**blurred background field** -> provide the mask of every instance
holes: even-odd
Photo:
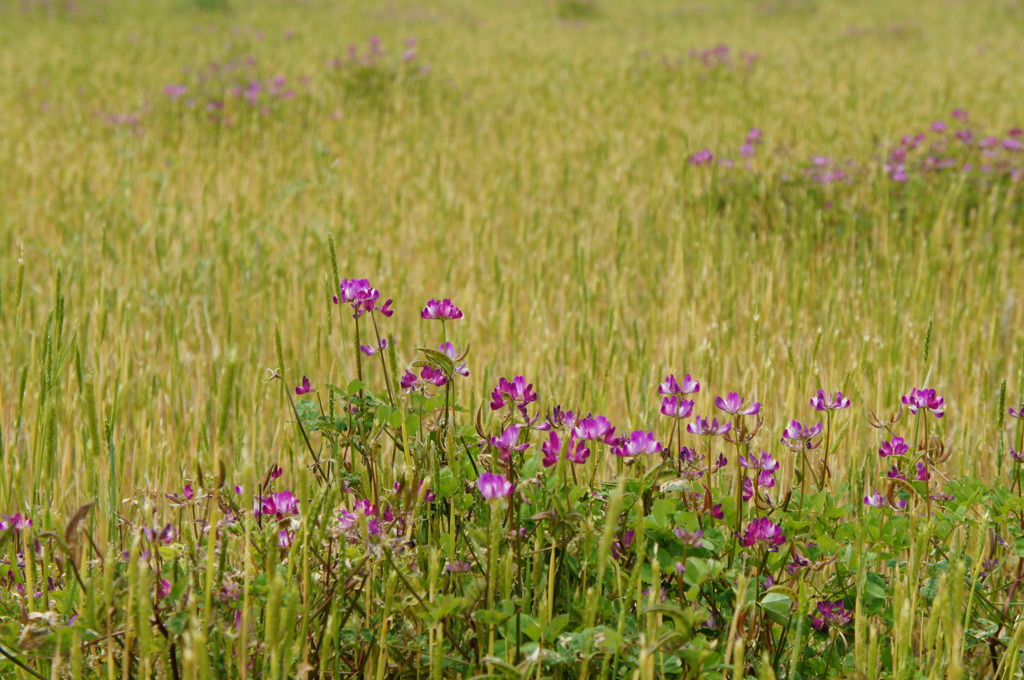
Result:
[[[281,324],[287,384],[345,382],[354,377],[349,321],[328,301],[334,287],[326,236],[334,235],[340,277],[365,277],[396,303],[391,325],[404,361],[438,338],[417,312],[430,297],[450,297],[467,315],[455,328],[457,345],[472,344],[465,405],[475,410],[500,376],[526,375],[548,407],[558,403],[606,415],[623,430],[654,425],[657,385],[666,373],[691,373],[705,385],[696,411],[710,413],[712,395],[733,391],[764,401],[769,431],[813,414],[806,400],[819,388],[845,391],[857,410],[844,455],[872,455],[878,443],[860,420],[867,410],[892,411],[911,386],[935,386],[950,405],[942,425],[958,447],[949,467],[958,473],[994,474],[998,461],[1000,383],[1008,379],[1008,402],[1019,398],[1024,278],[1018,174],[923,173],[895,182],[883,166],[898,141],[964,108],[973,131],[1000,136],[1024,124],[1024,2],[843,2],[729,0],[718,2],[338,2],[10,0],[0,5],[0,419],[4,445],[0,509],[49,502],[66,511],[93,497],[125,498],[179,487],[218,439],[239,469],[306,462],[278,387],[263,382],[276,362],[273,324]],[[844,169],[843,181],[820,181],[815,156]],[[755,126],[764,138],[749,160],[737,150]],[[690,162],[702,148],[714,152],[712,164]]]

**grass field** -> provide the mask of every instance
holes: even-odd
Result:
[[[0,17],[0,677],[731,677],[1021,677],[1024,503],[1017,475],[1024,428],[1007,410],[1024,400],[1024,203],[1023,2],[830,2],[816,0],[437,2],[6,0]],[[608,417],[619,435],[652,431],[665,451],[614,456],[630,440],[588,439],[555,422],[560,443],[592,441],[587,461],[542,464],[550,432],[533,430],[555,406]],[[739,458],[764,449],[778,459],[769,496],[741,502]],[[691,374],[702,386],[686,422],[662,416],[664,376]],[[340,281],[367,277],[395,313],[366,312],[355,325]],[[868,420],[891,418],[915,387],[944,396],[946,416],[905,411],[888,432]],[[696,415],[730,419],[737,442],[685,433]],[[779,439],[793,419],[825,428],[802,454]],[[905,436],[912,460],[894,482],[880,444]],[[786,544],[742,543],[755,517],[783,527]],[[715,409],[714,398],[734,391],[765,406],[752,417]],[[502,408],[488,407],[501,377],[533,383],[537,402],[510,391]],[[517,491],[485,502],[476,482],[485,471],[503,474]],[[444,373],[446,385],[398,382],[416,360]],[[420,318],[433,298],[450,298],[465,317],[442,322]],[[469,353],[466,379],[432,348],[445,339]],[[852,407],[817,411],[807,402],[819,389],[844,392]],[[812,629],[817,603],[843,602],[828,632]],[[356,345],[378,342],[373,324],[391,346],[369,357]],[[489,440],[513,426],[514,453]],[[729,461],[720,471],[702,468],[722,451]],[[860,502],[878,490],[884,508]],[[315,390],[295,394],[305,375]]]

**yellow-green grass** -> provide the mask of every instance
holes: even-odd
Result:
[[[948,472],[995,475],[1000,382],[1015,401],[1022,345],[1020,237],[1003,193],[963,218],[961,184],[947,180],[914,195],[907,218],[894,215],[889,182],[879,167],[849,187],[835,187],[838,219],[817,201],[783,200],[777,175],[816,154],[868,162],[890,143],[963,106],[981,127],[1001,133],[1024,119],[1024,56],[1017,47],[1021,3],[603,2],[590,22],[561,21],[554,3],[239,2],[226,12],[204,12],[185,2],[85,2],[69,13],[58,3],[9,3],[0,8],[0,203],[2,266],[0,418],[5,446],[0,508],[51,502],[64,512],[91,498],[125,498],[176,488],[217,448],[236,478],[252,478],[272,462],[307,463],[278,388],[262,382],[277,364],[272,329],[280,321],[287,383],[344,381],[354,377],[349,320],[326,303],[332,280],[325,238],[334,235],[340,276],[368,277],[398,309],[391,323],[403,360],[439,338],[439,329],[417,316],[428,297],[451,297],[467,314],[453,327],[459,344],[473,343],[464,403],[474,409],[499,376],[526,375],[549,406],[559,402],[609,416],[621,428],[654,427],[657,383],[667,372],[692,372],[704,385],[698,412],[710,412],[712,395],[734,390],[766,402],[766,447],[789,419],[813,417],[807,400],[816,388],[843,389],[855,403],[841,464],[858,470],[879,444],[862,414],[894,410],[902,393],[928,382],[950,402],[943,427],[957,445]],[[168,99],[163,86],[188,81],[181,70],[256,55],[262,76],[309,77],[309,90],[268,116],[244,115],[222,127]],[[330,81],[328,62],[376,34],[394,59],[413,36],[426,74],[406,70],[402,80],[375,94]],[[716,171],[688,166],[687,156],[704,147],[733,156],[751,126],[763,128],[766,141],[748,185],[706,197]],[[41,338],[61,271],[67,365],[40,405]],[[686,53],[720,44],[760,55],[753,70],[705,70]],[[217,394],[232,356],[238,367],[221,414]],[[111,487],[105,434],[109,423],[118,467]],[[139,114],[138,127],[111,125],[107,114]],[[16,429],[21,371],[28,376],[20,430]],[[24,264],[23,298],[15,308],[20,257]],[[683,61],[674,71],[658,62],[663,55]],[[89,389],[94,392],[97,416],[89,422]],[[926,331],[933,321],[928,360],[924,360]]]

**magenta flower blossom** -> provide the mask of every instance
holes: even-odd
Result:
[[[615,455],[621,457],[631,457],[644,454],[659,453],[663,450],[662,444],[654,439],[653,433],[640,430],[636,430],[620,441],[618,446],[613,447],[612,452]]]
[[[690,374],[686,374],[681,385],[677,382],[675,375],[671,374],[666,377],[664,382],[660,384],[658,392],[663,395],[673,395],[698,393],[700,390],[700,383],[692,379]]]
[[[491,406],[491,410],[499,410],[507,404],[515,405],[523,410],[527,404],[537,400],[537,395],[533,390],[533,384],[527,384],[524,376],[516,376],[511,383],[506,378],[500,378],[498,386],[493,389]]]
[[[446,385],[448,381],[442,370],[429,366],[423,366],[419,377],[407,369],[400,381],[401,388],[406,390],[413,389],[428,385],[433,385],[439,387]]]
[[[930,130],[934,132],[945,132],[948,127],[946,123],[942,121],[936,121],[931,124]]]
[[[547,419],[547,424],[551,427],[559,430],[572,429],[576,425],[577,419],[574,411],[563,411],[560,405],[556,405],[551,414]]]
[[[303,395],[313,391],[313,389],[307,376],[303,376],[302,384],[295,387],[295,391],[296,395]]]
[[[1024,417],[1024,403],[1018,408],[1010,407],[1008,410],[1010,416],[1014,418],[1020,418]]]
[[[714,505],[711,509],[710,513],[712,518],[720,520],[724,518],[724,514],[721,503]]]
[[[692,400],[684,399],[677,395],[672,395],[662,398],[661,414],[675,418],[686,418],[691,415],[694,404]]]
[[[276,492],[268,496],[258,498],[258,504],[253,514],[257,516],[264,515],[275,515],[280,520],[286,515],[298,514],[298,506],[299,500],[289,491]]]
[[[524,451],[530,447],[529,443],[518,444],[519,433],[523,426],[520,424],[512,424],[506,428],[500,436],[496,437],[492,436],[490,440],[490,444],[499,450],[502,456],[503,460],[508,461],[511,456],[512,452],[520,452]]]
[[[555,431],[551,431],[548,440],[541,444],[541,448],[544,455],[542,462],[545,467],[550,467],[557,464],[558,458],[562,448],[562,443],[560,438]]]
[[[0,531],[5,531],[9,529],[14,530],[23,530],[32,526],[32,520],[26,516],[16,512],[15,514],[6,516],[0,515]]]
[[[449,319],[454,320],[463,318],[463,312],[448,299],[440,300],[431,299],[421,311],[421,318],[432,320],[436,319],[447,320]]]
[[[936,390],[932,389],[920,389],[914,388],[909,395],[903,395],[901,400],[903,404],[907,405],[913,414],[917,414],[919,409],[928,409],[938,418],[944,417],[944,398],[937,395]]]
[[[171,84],[164,87],[164,93],[173,100],[176,100],[186,94],[188,89],[185,85],[175,84]]]
[[[820,421],[814,426],[810,427],[804,425],[796,420],[792,420],[789,426],[785,428],[781,441],[785,445],[793,450],[814,449],[818,444],[811,441],[821,433],[823,427]]]
[[[817,604],[817,610],[821,618],[810,617],[812,628],[819,632],[824,633],[828,631],[830,624],[842,627],[851,624],[854,612],[844,608],[842,599],[834,602],[820,601]]]
[[[746,502],[750,501],[753,497],[755,493],[754,486],[749,478],[744,477],[743,481],[742,494],[742,500]]]
[[[726,397],[716,396],[715,404],[717,408],[727,413],[734,415],[755,415],[759,413],[761,406],[761,402],[755,402],[748,407],[745,404],[745,400],[738,393],[730,392]]]
[[[726,421],[720,425],[716,418],[711,419],[710,423],[706,418],[697,415],[695,422],[691,423],[686,427],[689,433],[701,436],[712,436],[724,434],[732,428],[732,424]]]
[[[746,547],[750,547],[758,543],[764,543],[768,545],[768,549],[773,552],[777,551],[779,546],[785,543],[786,539],[780,526],[772,522],[768,517],[755,519],[749,523],[741,543]]]
[[[774,459],[770,453],[762,450],[759,457],[752,454],[749,459],[741,454],[739,461],[741,466],[750,469],[762,471],[769,471],[773,472],[779,469],[780,465],[778,461]]]
[[[484,472],[477,482],[478,488],[485,499],[490,500],[507,497],[513,492],[513,485],[503,475]]]
[[[830,401],[826,392],[819,389],[816,395],[810,399],[810,403],[817,411],[829,411],[849,408],[852,404],[848,398],[844,398],[841,391],[836,392]]]
[[[626,552],[633,543],[635,534],[634,530],[627,530],[623,535],[621,539],[616,539],[612,544],[610,548],[611,554],[613,558],[619,560],[623,558]]]
[[[891,441],[883,442],[879,450],[880,457],[901,456],[906,454],[909,450],[909,446],[902,437],[894,436]]]
[[[548,440],[542,444],[542,450],[544,454],[542,462],[545,467],[550,467],[557,464],[558,458],[562,448],[562,440],[555,431],[550,432]],[[591,451],[586,446],[584,441],[570,437],[566,454],[566,459],[575,464],[584,464],[589,457]]]
[[[916,475],[915,477],[916,481],[926,481],[930,480],[930,474],[927,467],[926,463],[923,461],[919,461],[916,465]]]
[[[613,445],[616,441],[613,436],[616,428],[612,426],[606,417],[602,416],[598,416],[594,418],[585,418],[580,420],[578,424],[574,427],[572,433],[574,438],[592,441],[602,441]]]
[[[698,530],[692,532],[684,528],[676,528],[674,532],[676,536],[686,547],[699,548],[703,548],[702,538],[703,536],[703,530]]]
[[[282,548],[287,548],[291,546],[294,538],[294,534],[289,532],[285,529],[281,529],[278,533],[278,546]]]
[[[885,508],[889,506],[886,500],[880,493],[876,492],[864,497],[864,504],[876,508]],[[901,499],[896,501],[897,508],[901,510],[905,509],[908,501]]]
[[[444,570],[447,573],[465,573],[471,571],[472,567],[471,563],[467,561],[455,561],[445,565]]]
[[[333,300],[335,304],[347,303],[351,305],[355,312],[354,316],[358,318],[364,313],[376,310],[381,312],[385,317],[389,317],[394,313],[390,308],[392,300],[388,299],[383,306],[378,307],[377,302],[380,297],[379,291],[371,286],[368,279],[342,279],[339,288],[339,295],[334,296]]]
[[[190,484],[186,484],[183,488],[183,492],[182,493],[183,497],[187,500],[192,500],[194,497],[194,492]]]
[[[703,149],[691,155],[688,160],[689,164],[693,166],[702,166],[711,163],[714,159],[714,154],[708,149]]]
[[[755,127],[749,130],[745,138],[745,142],[752,145],[755,144],[759,144],[762,142],[763,134],[759,128]]]
[[[381,350],[387,349],[388,346],[388,342],[387,338],[381,338],[379,342],[379,346],[375,347],[371,345],[359,345],[359,348],[362,353],[367,356],[372,356]]]
[[[1024,451],[1017,451],[1014,447],[1010,446],[1010,455],[1012,459],[1018,463],[1024,464]]]
[[[906,478],[896,465],[894,464],[891,469],[887,474],[887,477],[891,479],[900,479],[906,481]]]
[[[439,345],[439,351],[441,351],[453,361],[458,361],[460,357],[459,353],[451,342],[444,342]],[[467,362],[464,361],[460,364],[456,365],[454,370],[456,374],[468,377],[469,373],[467,366]]]

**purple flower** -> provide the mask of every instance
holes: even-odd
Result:
[[[285,529],[281,529],[278,533],[278,546],[282,548],[287,548],[291,546],[294,538],[294,534],[289,532]]]
[[[759,128],[755,127],[749,130],[746,136],[745,140],[746,144],[751,145],[757,144],[761,143],[763,135],[762,131]]]
[[[162,578],[158,581],[156,593],[158,598],[163,598],[169,595],[171,591],[171,583],[167,580]]]
[[[766,543],[771,551],[776,552],[779,546],[785,543],[786,539],[780,526],[772,522],[768,517],[755,519],[749,523],[741,543],[746,547],[750,547],[758,543]]]
[[[524,376],[517,376],[511,383],[505,378],[500,378],[498,386],[493,389],[491,406],[491,410],[498,410],[502,408],[508,403],[524,408],[526,404],[537,400],[537,396],[533,389],[533,384],[527,384]]]
[[[594,418],[584,418],[574,427],[572,433],[574,438],[592,441],[601,441],[612,444],[616,441],[613,436],[615,429],[605,416],[598,416]]]
[[[941,121],[936,121],[931,124],[930,130],[934,132],[942,132],[946,131],[948,126],[945,122]]]
[[[909,451],[909,447],[903,438],[895,435],[891,441],[883,442],[879,450],[880,457],[900,456],[904,455]]]
[[[381,338],[379,342],[379,347],[375,347],[370,345],[359,345],[359,348],[362,353],[367,356],[372,356],[380,350],[388,349],[388,340],[385,338]]]
[[[845,626],[851,623],[853,616],[853,612],[844,608],[842,599],[834,602],[820,601],[817,604],[817,610],[822,618],[816,618],[811,615],[811,625],[816,631],[824,633],[827,632],[830,624],[838,626]]]
[[[257,506],[254,510],[254,515],[258,516],[263,515],[276,515],[278,519],[282,519],[285,515],[298,514],[298,506],[299,500],[289,491],[281,491],[265,497],[259,497]]]
[[[303,395],[313,391],[313,389],[307,376],[303,376],[302,384],[295,387],[295,391],[296,395]]]
[[[815,448],[817,444],[810,441],[822,432],[823,425],[820,421],[814,426],[810,427],[804,425],[796,420],[792,420],[789,426],[784,430],[781,442],[794,450],[809,449]]]
[[[700,166],[710,164],[714,159],[714,154],[708,149],[704,149],[691,155],[688,160],[689,164],[693,166]]]
[[[463,318],[463,312],[448,299],[440,300],[431,299],[421,311],[421,318],[430,320],[437,319],[445,320],[450,319],[454,320]]]
[[[611,546],[611,553],[613,558],[620,559],[625,555],[626,550],[632,545],[635,534],[634,530],[627,530],[623,535],[623,537],[614,541]]]
[[[724,518],[724,513],[722,509],[722,504],[720,503],[714,505],[711,509],[710,513],[712,518],[720,520]]]
[[[739,147],[739,152],[744,158],[748,158],[753,157],[756,153],[756,147],[750,144],[744,144]]]
[[[879,492],[875,492],[864,497],[863,501],[865,505],[876,508],[883,508],[887,506],[884,498]]]
[[[4,517],[0,514],[0,531],[4,531],[9,529],[16,530],[23,530],[31,527],[33,523],[31,519],[18,513]]]
[[[851,404],[849,398],[844,398],[841,391],[836,392],[830,401],[826,392],[819,389],[816,396],[811,398],[810,403],[817,411],[827,411],[844,409],[849,408]]]
[[[571,429],[575,426],[577,420],[574,411],[563,411],[560,405],[556,405],[552,413],[547,419],[548,425],[558,430]]]
[[[556,464],[562,447],[562,443],[560,438],[556,432],[551,431],[548,440],[541,445],[544,456],[542,460],[544,467],[550,467]]]
[[[339,295],[334,296],[333,300],[335,304],[346,303],[351,304],[355,312],[356,319],[366,312],[377,310],[388,318],[394,313],[390,308],[392,300],[387,300],[383,306],[379,307],[376,304],[380,296],[379,291],[371,286],[368,279],[342,279],[339,288]]]
[[[1010,455],[1012,459],[1018,463],[1024,464],[1024,451],[1017,451],[1014,447],[1010,446]]]
[[[458,361],[461,357],[451,342],[444,342],[439,345],[439,351],[441,351],[453,361]],[[462,363],[455,366],[454,371],[457,374],[468,378],[469,374],[467,366],[467,362],[463,361]]]
[[[478,488],[485,499],[490,500],[509,496],[513,490],[513,485],[503,475],[484,472],[477,482]]]
[[[1024,405],[1023,403],[1019,409],[1012,407],[1011,406],[1008,410],[1010,416],[1016,418],[1020,418],[1024,417]]]
[[[183,489],[183,494],[182,492],[183,497],[187,500],[192,500],[194,496],[194,492],[190,484],[186,484]]]
[[[1009,151],[1016,152],[1024,150],[1024,143],[1017,139],[1005,139],[1002,143],[1003,148]]]
[[[567,460],[575,464],[585,464],[590,455],[590,449],[586,446],[584,441],[580,440],[571,439],[566,455]]]
[[[617,456],[624,457],[631,457],[644,454],[659,453],[663,450],[662,444],[655,440],[652,432],[645,432],[641,430],[637,430],[632,432],[629,436],[621,440],[619,444],[612,449],[612,453]]]
[[[713,436],[723,434],[731,430],[732,424],[728,422],[719,425],[717,418],[713,418],[710,422],[705,418],[697,416],[694,423],[690,423],[687,427],[687,432],[701,436]]]
[[[920,389],[914,388],[909,395],[903,395],[902,399],[902,403],[908,406],[913,414],[917,414],[919,409],[928,409],[938,418],[944,417],[944,398],[937,395],[936,390],[932,389]]]
[[[915,479],[918,481],[926,481],[930,480],[930,474],[924,461],[919,461],[916,465],[916,474]]]
[[[963,108],[958,108],[953,110],[952,114],[951,114],[953,118],[966,122],[968,119],[968,114]]]
[[[755,415],[759,413],[761,406],[761,402],[755,402],[748,407],[745,406],[745,400],[738,393],[730,392],[724,398],[720,396],[716,397],[715,404],[717,408],[727,413],[735,415]]]
[[[762,450],[759,457],[752,454],[749,458],[741,455],[739,461],[741,466],[750,469],[773,472],[779,469],[780,465],[778,461],[773,458],[771,454]]]
[[[444,568],[445,572],[450,573],[464,573],[469,572],[472,568],[472,564],[467,561],[457,561],[446,564]]]
[[[188,89],[185,85],[175,84],[171,84],[164,87],[164,93],[173,100],[176,100],[186,94]]]
[[[677,538],[682,542],[684,546],[695,548],[702,548],[703,546],[702,540],[703,531],[699,530],[692,532],[684,528],[676,528],[674,532]]]
[[[529,443],[518,444],[518,440],[520,431],[523,426],[520,424],[512,424],[506,428],[500,436],[496,437],[491,436],[490,444],[499,450],[504,460],[507,461],[511,456],[512,452],[521,452],[530,447]]]
[[[691,415],[694,404],[692,400],[684,399],[677,395],[671,395],[663,398],[661,409],[662,414],[670,417],[679,418],[686,418]]]
[[[752,483],[749,478],[744,477],[742,491],[742,500],[745,502],[749,501],[754,495],[754,487]]]
[[[891,469],[887,474],[887,477],[891,479],[900,479],[906,481],[906,478],[896,465],[894,464]]]
[[[674,374],[667,376],[664,382],[661,383],[658,390],[659,394],[666,395],[692,394],[700,392],[700,383],[692,379],[690,374],[685,374],[682,385],[679,384]]]

